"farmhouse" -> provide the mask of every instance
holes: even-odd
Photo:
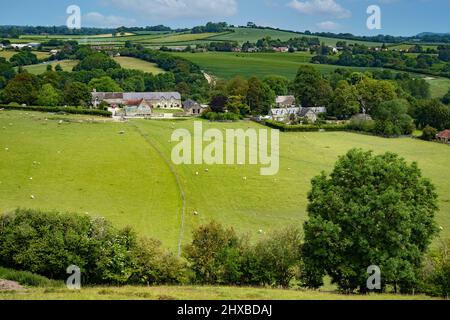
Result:
[[[173,109],[182,108],[181,98],[181,94],[177,92],[147,92],[137,93],[127,92],[123,93],[115,92],[98,92],[94,89],[92,93],[92,106],[97,107],[103,102],[107,103],[110,107],[128,106],[131,101],[131,105],[137,105],[137,100],[141,106],[143,100],[147,106],[151,108]]]
[[[296,107],[296,100],[294,96],[278,96],[276,99],[276,107],[279,108],[291,108]]]
[[[318,107],[320,108],[301,108],[301,110],[299,116],[300,118],[304,118],[308,120],[310,122],[315,122],[319,119],[318,118],[319,115],[327,112],[326,108]]]
[[[183,108],[185,113],[189,115],[200,116],[203,111],[205,108],[206,107],[202,105],[193,100],[189,99],[183,103]]]
[[[279,121],[284,121],[289,120],[290,116],[298,117],[301,111],[301,108],[296,107],[292,107],[290,108],[279,108],[271,109],[269,115],[272,120]]]
[[[448,144],[450,143],[450,130],[445,130],[436,135],[436,139],[441,142]]]

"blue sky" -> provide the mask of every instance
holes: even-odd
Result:
[[[67,18],[66,10],[69,5],[79,5],[82,13],[82,26],[115,27],[123,25],[130,26],[141,26],[163,24],[173,27],[187,27],[202,24],[208,21],[226,21],[232,24],[245,24],[250,21],[263,25],[301,31],[307,30],[316,31],[348,32],[360,35],[390,34],[395,35],[413,35],[423,31],[436,32],[450,32],[450,0],[57,0],[3,0],[2,9],[0,13],[0,25],[65,25]],[[368,5],[380,5],[381,11],[382,29],[370,31],[366,26],[368,16],[366,12]]]

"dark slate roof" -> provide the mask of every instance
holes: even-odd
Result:
[[[189,99],[187,100],[183,103],[183,107],[187,109],[190,109],[196,107],[201,107],[201,105],[195,101],[193,100]]]
[[[168,100],[173,99],[177,100],[181,100],[181,94],[177,92],[144,92],[140,93],[124,93],[122,97],[126,100],[137,100],[141,99],[150,100],[164,100],[162,99]]]

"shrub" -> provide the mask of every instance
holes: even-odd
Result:
[[[0,279],[8,280],[17,282],[22,285],[28,286],[39,287],[55,287],[62,286],[62,282],[51,280],[45,277],[25,271],[19,271],[0,267]]]
[[[10,268],[28,271],[54,279],[67,279],[66,268],[71,265],[76,265],[81,269],[84,282],[88,284],[121,284],[136,283],[140,284],[173,283],[179,282],[183,270],[176,258],[167,253],[155,241],[151,247],[145,241],[139,240],[131,228],[116,230],[104,219],[89,217],[85,215],[69,214],[63,214],[56,212],[43,212],[32,210],[18,209],[13,213],[0,216],[0,265]]]
[[[443,297],[448,299],[450,295],[450,254],[449,250],[450,248],[450,239],[446,243],[444,241],[439,250],[434,251],[427,256],[422,272],[422,291],[430,295],[435,296]]]
[[[224,229],[219,223],[213,222],[202,226],[193,232],[193,242],[185,247],[185,256],[193,273],[193,282],[203,284],[238,284],[241,275],[239,265],[243,250],[243,240],[237,236],[233,229]]]
[[[40,106],[23,106],[16,104],[9,104],[7,105],[1,105],[2,108],[7,109],[14,110],[33,111],[46,112],[55,113],[62,112],[70,114],[75,114],[88,115],[106,117],[111,117],[112,113],[108,111],[95,109],[89,109],[70,107],[62,107]]]
[[[437,129],[434,128],[428,125],[423,129],[423,132],[421,138],[422,140],[429,141],[435,140],[438,133]]]
[[[226,113],[207,112],[201,116],[205,119],[212,121],[237,121],[241,119],[240,115],[235,114],[230,112]]]

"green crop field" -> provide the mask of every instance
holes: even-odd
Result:
[[[175,144],[170,142],[173,130],[178,128],[193,129],[193,120],[173,121],[134,120],[127,123],[119,123],[106,119],[95,119],[84,116],[58,116],[42,113],[11,111],[0,111],[0,213],[19,207],[76,212],[105,217],[120,227],[131,225],[141,234],[162,240],[165,246],[175,251],[180,240],[182,244],[187,243],[194,228],[213,219],[235,228],[239,232],[249,233],[254,240],[260,237],[259,230],[268,231],[292,225],[302,225],[306,218],[307,193],[310,188],[310,179],[324,170],[330,171],[338,157],[354,147],[373,150],[378,153],[389,151],[398,153],[409,161],[417,161],[425,176],[433,180],[439,194],[440,210],[436,219],[443,230],[441,235],[448,238],[450,234],[450,173],[448,169],[449,146],[412,139],[387,139],[350,133],[280,133],[280,172],[274,176],[261,176],[258,166],[241,165],[225,166],[192,165],[174,166],[170,160],[171,150]],[[211,123],[204,121],[204,129],[213,127],[222,130],[230,128],[264,128],[252,122],[226,123]],[[182,227],[182,207],[186,209]]]
[[[127,69],[138,70],[149,73],[152,73],[156,75],[159,74],[164,73],[165,71],[158,67],[155,63],[151,63],[140,59],[129,57],[115,57],[114,60],[120,64],[122,68]]]
[[[51,64],[55,69],[56,65],[60,64],[64,72],[65,71],[71,72],[74,67],[78,64],[78,60],[62,60],[60,61],[56,61],[49,63],[43,63],[34,65],[24,66],[24,69],[28,71],[29,73],[37,75],[37,74],[41,74],[45,72],[48,64]]]

